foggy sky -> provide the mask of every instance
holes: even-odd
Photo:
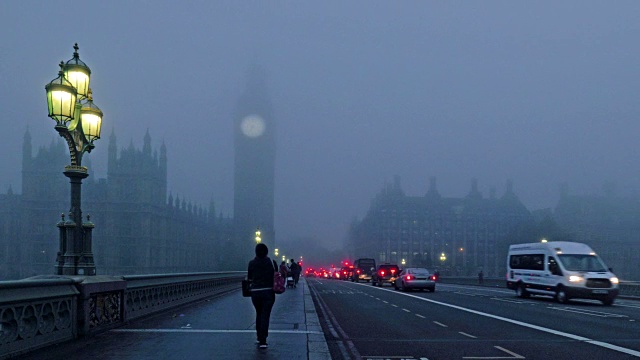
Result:
[[[57,76],[58,62],[72,58],[73,44],[78,41],[80,57],[91,69],[95,104],[105,112],[102,136],[91,155],[90,177],[105,178],[108,137],[114,128],[121,149],[132,141],[138,149],[148,128],[155,149],[166,143],[169,161],[168,187],[173,195],[207,206],[211,197],[220,212],[233,214],[233,113],[253,61],[265,69],[277,123],[276,230],[278,238],[313,237],[333,247],[342,241],[351,218],[364,216],[372,197],[398,174],[407,195],[424,195],[430,175],[436,177],[441,195],[458,198],[468,194],[473,177],[486,197],[493,186],[501,197],[508,179],[513,181],[515,192],[530,210],[552,207],[557,203],[560,183],[567,182],[572,194],[600,194],[604,182],[615,181],[619,195],[640,195],[640,164],[638,158],[640,51],[640,2],[634,1],[489,1],[485,2],[425,1],[385,2],[373,1],[62,1],[0,0],[0,107],[4,125],[0,137],[0,193],[11,187],[20,194],[22,137],[28,125],[36,148],[60,139],[47,115],[44,85]]]

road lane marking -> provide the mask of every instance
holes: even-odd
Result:
[[[525,301],[513,300],[498,298],[491,298],[491,300],[506,302],[510,303],[523,304],[535,305],[537,304]]]
[[[595,340],[581,336],[532,324],[484,312],[471,309],[426,298],[410,294],[402,293],[398,293],[390,290],[382,289],[377,289],[375,290],[388,291],[401,295],[411,297],[420,300],[447,307],[494,319],[532,329],[575,340],[584,342],[612,350],[618,351],[627,354],[637,357],[640,357],[640,351],[635,350],[600,341]]]
[[[391,304],[391,306],[395,307],[399,307],[397,305],[393,304]]]
[[[448,326],[444,324],[437,321],[434,321],[432,322],[442,327],[448,327]]]
[[[616,306],[626,307],[635,308],[640,308],[640,305],[632,304],[625,302],[616,302]]]
[[[415,314],[416,316],[422,318],[426,318],[426,317],[419,314]]]
[[[464,359],[525,359],[525,357],[514,352],[508,350],[499,346],[493,346],[496,348],[513,356],[508,357],[493,356],[489,357],[480,357],[468,356],[462,358]]]
[[[387,304],[390,302],[386,301],[383,300],[384,303]]]
[[[464,332],[458,332],[462,335],[470,338],[474,338],[474,339],[478,337],[471,335]]]
[[[493,289],[485,287],[481,287],[483,288],[478,288],[474,289],[474,291],[485,292],[494,292],[506,294],[513,294],[514,292],[513,290],[509,290],[505,289],[506,290]],[[447,288],[447,287],[452,288],[462,288],[466,290],[470,289],[469,288],[468,286],[462,286],[458,285],[458,286],[450,284],[440,284],[437,286]]]
[[[224,330],[202,329],[191,329],[182,328],[180,329],[113,329],[109,331],[113,332],[134,333],[250,333],[255,334],[257,330]],[[317,334],[322,335],[325,333],[321,331],[293,330],[273,330],[269,329],[269,333],[297,334]]]
[[[403,308],[402,309],[403,311],[408,312],[410,313],[411,311],[407,309]]]
[[[591,316],[604,317],[610,317],[625,318],[629,316],[624,315],[601,312],[592,310],[567,307],[548,306],[547,308],[554,310],[569,312],[582,314]]]

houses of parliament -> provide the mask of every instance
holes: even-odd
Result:
[[[216,270],[226,265],[220,255],[221,244],[228,244],[233,236],[232,219],[216,214],[213,202],[204,206],[167,194],[167,150],[164,144],[159,149],[152,149],[150,136],[147,131],[141,149],[130,145],[118,153],[117,136],[112,132],[108,140],[107,179],[86,178],[83,184],[83,211],[96,226],[93,236],[93,248],[98,274],[173,273]],[[69,207],[69,183],[61,173],[68,158],[68,151],[63,140],[54,142],[47,147],[43,147],[34,155],[29,130],[24,135],[22,158],[22,194],[16,194],[10,189],[0,196],[0,279],[19,279],[41,274],[52,274],[58,248],[58,230],[55,225],[61,218],[61,213]]]
[[[108,138],[107,177],[99,179],[90,176],[82,183],[82,212],[95,226],[92,237],[94,259],[98,275],[152,274],[239,270],[247,270],[243,267],[253,255],[254,233],[260,227],[264,243],[275,245],[274,210],[275,143],[275,121],[267,93],[265,75],[257,66],[249,70],[249,80],[233,114],[234,132],[234,216],[217,215],[214,203],[196,204],[186,199],[172,196],[167,187],[168,151],[164,143],[157,149],[153,149],[149,130],[144,137],[142,148],[135,148],[132,142],[128,147],[119,148],[116,135],[113,131]],[[30,133],[27,129],[24,135],[22,154],[22,194],[17,194],[10,188],[0,195],[0,280],[20,279],[43,274],[53,274],[57,253],[60,248],[57,224],[69,207],[70,191],[69,181],[62,172],[69,159],[67,146],[62,139],[34,152]]]

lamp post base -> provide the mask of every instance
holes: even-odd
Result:
[[[92,232],[94,225],[90,220],[89,215],[86,222],[82,223],[81,198],[81,188],[82,180],[88,176],[87,167],[71,165],[65,167],[64,175],[70,179],[71,187],[71,207],[68,220],[59,222],[57,226],[60,228],[60,256],[56,266],[56,274],[65,275],[70,275],[93,276],[97,274],[92,251]]]

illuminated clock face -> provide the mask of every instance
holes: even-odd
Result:
[[[264,133],[266,126],[264,119],[258,115],[250,115],[246,117],[241,121],[240,128],[243,134],[249,137],[255,138],[260,136]]]

